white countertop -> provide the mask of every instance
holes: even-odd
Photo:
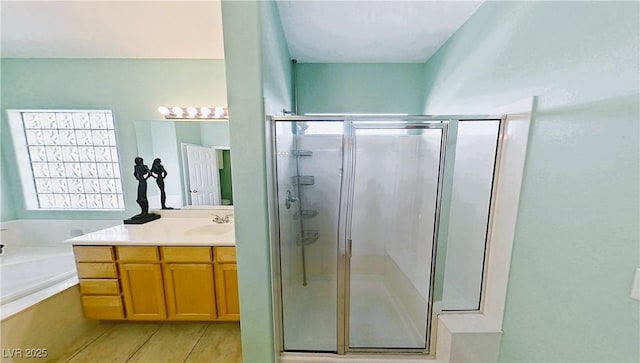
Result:
[[[126,225],[122,224],[66,240],[65,242],[76,245],[178,245],[201,246],[235,246],[235,235],[233,219],[230,223],[217,224],[213,222],[211,218],[163,218],[140,225]]]

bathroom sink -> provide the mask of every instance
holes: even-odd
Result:
[[[191,235],[207,235],[227,233],[233,229],[233,223],[228,223],[218,224],[212,223],[212,224],[200,226],[189,229],[185,231],[186,234]]]

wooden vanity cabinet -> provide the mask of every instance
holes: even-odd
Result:
[[[239,320],[240,316],[239,299],[237,273],[236,252],[235,247],[214,247],[215,263],[214,262],[218,311],[218,318],[222,320]]]
[[[121,246],[116,246],[116,252],[118,260],[118,267],[122,288],[127,320],[162,320],[166,319],[166,312],[162,271],[157,247]]]
[[[239,304],[235,247],[149,246],[74,246],[79,276],[84,309],[86,318],[105,320],[194,320],[198,321],[211,320],[239,321]]]
[[[214,286],[214,274],[210,247],[161,247],[164,264],[164,277],[168,319],[173,320],[216,320],[216,310]]]

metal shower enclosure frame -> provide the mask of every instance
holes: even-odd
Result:
[[[496,154],[499,155],[500,142],[503,137],[505,115],[432,115],[414,116],[389,114],[331,115],[287,116],[268,116],[266,120],[267,175],[269,198],[270,249],[271,250],[274,326],[277,352],[281,353],[285,352],[283,323],[279,217],[276,166],[276,122],[343,122],[345,126],[342,138],[342,163],[344,170],[351,171],[342,175],[341,180],[338,223],[337,260],[338,277],[337,284],[337,354],[342,355],[352,353],[410,353],[426,355],[435,355],[435,345],[432,341],[434,320],[434,297],[436,288],[442,289],[442,283],[436,283],[443,278],[443,271],[439,271],[436,267],[444,263],[443,257],[438,254],[438,247],[447,247],[439,240],[440,234],[439,227],[445,169],[456,153],[447,154],[450,136],[458,130],[452,126],[452,121],[500,121]],[[424,349],[404,348],[349,348],[349,281],[351,248],[350,229],[354,180],[355,137],[354,130],[366,128],[379,129],[420,129],[437,128],[442,130],[434,228],[430,273],[426,339]],[[496,158],[496,171],[499,160]]]

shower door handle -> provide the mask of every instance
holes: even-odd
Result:
[[[351,258],[352,254],[352,241],[351,239],[347,239],[347,246],[346,250],[347,258]]]
[[[297,198],[293,196],[290,190],[288,190],[286,191],[285,200],[285,205],[287,209],[290,209],[292,203],[297,201]]]

